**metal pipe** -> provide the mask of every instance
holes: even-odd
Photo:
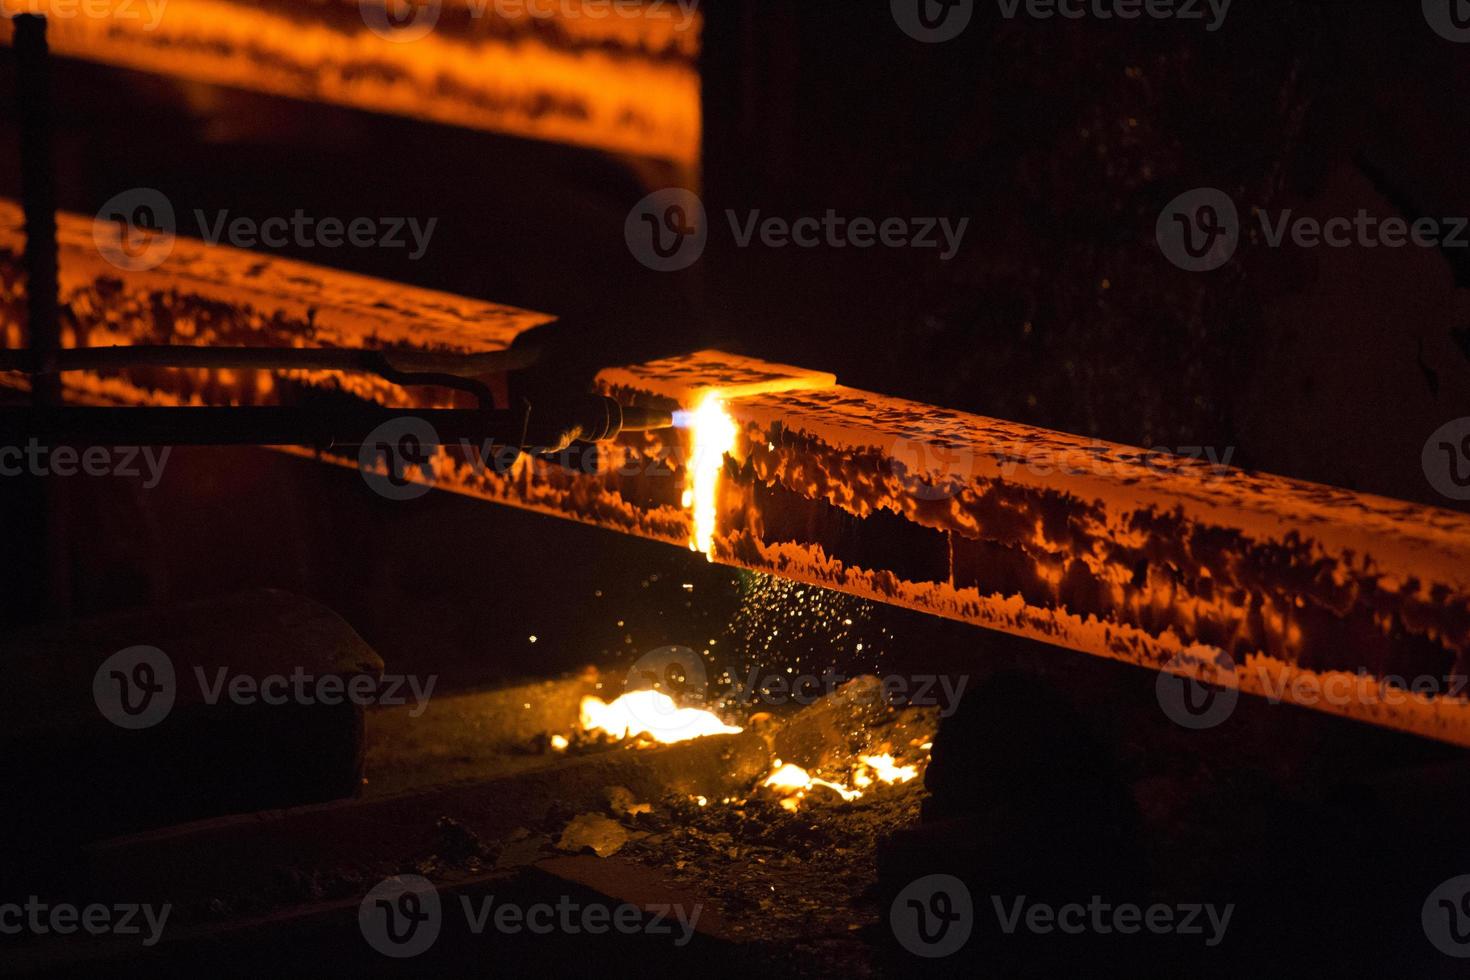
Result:
[[[25,240],[22,258],[26,280],[27,341],[35,352],[36,367],[30,386],[32,404],[39,407],[60,405],[64,401],[60,376],[54,373],[55,354],[61,348],[57,224],[53,158],[50,65],[46,17],[20,14],[12,19],[16,67],[16,91],[19,122],[22,206]],[[29,519],[45,530],[34,551],[35,573],[25,577],[44,583],[44,607],[52,617],[71,611],[71,584],[67,556],[70,550],[67,504],[49,484],[35,485],[28,495],[35,509]],[[32,555],[21,555],[20,560],[29,563]]]
[[[476,448],[491,445],[557,451],[577,441],[606,441],[626,430],[661,428],[673,424],[669,413],[640,409],[625,409],[613,400],[593,395],[566,413],[484,409],[397,409],[371,405],[308,407],[0,407],[0,447],[53,446],[237,445],[292,446],[315,448],[356,447],[411,434],[422,446],[467,445]]]
[[[364,445],[381,428],[409,420],[424,420],[430,428],[414,430],[421,442],[431,445],[470,440],[477,445],[486,440],[502,443],[519,441],[522,420],[510,411],[473,409],[397,410],[374,406],[309,408],[272,406],[252,407],[149,407],[101,408],[68,406],[48,409],[0,408],[0,446],[23,446],[32,442],[47,446],[168,445],[231,445],[298,446],[321,449]]]
[[[385,367],[400,373],[442,373],[469,377],[524,369],[535,363],[540,352],[531,347],[466,353],[442,351],[372,350],[342,348],[201,347],[178,345],[142,345],[74,348],[53,353],[50,367],[43,365],[43,353],[34,349],[0,350],[0,370],[34,373],[44,370],[61,372],[122,370],[141,367],[216,369],[297,370],[331,370],[382,374]]]
[[[54,357],[60,346],[56,210],[52,156],[50,97],[50,70],[45,17],[27,14],[14,17],[14,46],[16,52],[22,195],[26,241],[24,255],[27,277],[26,291],[29,341],[34,351],[36,373],[43,375],[32,387],[33,398],[39,405],[60,403],[60,380],[54,376]]]

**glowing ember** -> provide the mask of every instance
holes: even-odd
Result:
[[[860,768],[854,778],[855,784],[859,778],[868,780],[867,769],[871,771],[881,783],[905,783],[915,778],[918,774],[916,765],[903,766],[896,764],[894,757],[890,754],[866,755],[858,757],[865,768]]]
[[[691,550],[701,551],[713,561],[713,543],[717,517],[717,492],[725,454],[734,448],[738,431],[735,423],[726,411],[719,395],[712,392],[705,395],[694,412],[680,413],[680,421],[686,423],[691,431],[692,449],[687,469],[688,481],[682,504],[693,511],[693,536],[690,544]]]
[[[862,795],[860,790],[849,789],[844,786],[812,776],[800,767],[789,763],[783,765],[780,760],[776,758],[774,770],[763,783],[763,787],[771,788],[783,793],[784,797],[780,802],[784,809],[795,811],[808,790],[816,786],[822,786],[837,792],[844,801],[850,801]]]
[[[651,689],[626,693],[609,704],[594,696],[583,697],[580,710],[582,728],[589,731],[603,731],[617,740],[642,734],[659,743],[675,743],[710,735],[740,733],[742,728],[726,725],[714,713],[700,709],[679,707],[668,695]]]
[[[761,786],[774,790],[783,797],[780,801],[782,807],[790,811],[796,811],[809,790],[819,786],[834,791],[846,802],[862,797],[864,789],[876,781],[882,783],[905,783],[917,776],[917,766],[898,766],[891,754],[860,756],[860,764],[852,776],[853,788],[813,776],[797,765],[774,760],[775,768]]]
[[[779,789],[806,789],[811,783],[811,778],[805,770],[793,764],[781,764],[779,759],[775,760],[777,767],[767,778],[762,785]]]

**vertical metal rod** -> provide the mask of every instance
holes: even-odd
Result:
[[[41,375],[32,379],[35,404],[58,404],[61,398],[60,378],[55,374],[55,358],[60,345],[56,227],[56,203],[53,169],[50,69],[45,17],[27,14],[14,17],[14,46],[18,77],[17,89],[21,142],[21,178],[26,242],[25,251],[29,344],[40,360]]]
[[[26,292],[29,345],[35,355],[38,372],[31,377],[32,404],[38,406],[59,406],[62,402],[61,378],[56,369],[60,340],[56,202],[53,167],[51,81],[45,17],[36,15],[19,15],[13,18],[13,41],[17,73],[18,118],[20,123],[21,185],[26,241],[24,258],[27,276]],[[69,524],[66,499],[51,481],[35,480],[33,502],[38,511],[36,525],[44,535],[36,546],[32,588],[40,592],[41,606],[49,616],[62,616],[70,610],[72,594],[69,561]]]

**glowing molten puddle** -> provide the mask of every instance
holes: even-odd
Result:
[[[581,725],[584,730],[604,732],[618,740],[633,736],[644,736],[659,743],[674,743],[711,735],[740,733],[743,729],[725,724],[713,713],[700,709],[678,707],[671,697],[655,690],[640,690],[624,694],[609,704],[594,696],[583,697],[580,708]]]
[[[741,733],[743,728],[726,724],[718,715],[702,709],[679,707],[672,697],[655,690],[638,690],[624,694],[610,703],[589,694],[580,703],[580,721],[583,731],[605,734],[616,740],[635,738],[657,743],[672,744],[712,735]],[[850,785],[814,776],[799,766],[774,758],[772,770],[759,787],[779,799],[781,807],[795,812],[808,797],[820,795],[850,803],[878,784],[904,784],[917,777],[919,765],[899,765],[892,754],[860,755],[849,776]],[[561,751],[569,744],[564,736],[553,736],[553,744]],[[697,798],[702,807],[709,801]]]
[[[898,766],[891,754],[859,756],[859,766],[853,771],[851,788],[838,783],[812,776],[799,766],[775,760],[775,769],[762,784],[763,788],[771,789],[782,796],[781,805],[788,810],[795,811],[810,790],[819,787],[835,792],[843,801],[849,802],[862,796],[864,789],[876,783],[904,783],[917,777],[917,765]]]

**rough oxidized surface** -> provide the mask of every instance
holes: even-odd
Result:
[[[1145,666],[1198,674],[1227,685],[1446,739],[1470,743],[1470,717],[1459,697],[1382,696],[1383,678],[1436,678],[1438,691],[1460,691],[1455,679],[1470,671],[1470,519],[1460,514],[949,411],[835,385],[728,400],[729,410],[743,426],[743,439],[727,469],[715,558]],[[669,379],[699,378],[702,373],[686,359],[604,373],[618,388],[677,398]],[[753,370],[711,353],[702,382],[688,388],[714,387]]]
[[[432,29],[419,37],[411,18],[390,22],[379,3],[354,0],[244,2],[240,0],[172,0],[151,6],[138,0],[89,0],[88,11],[106,8],[106,15],[52,17],[49,42],[56,54],[204,82],[471,127],[660,158],[693,166],[699,147],[699,82],[694,62],[698,52],[700,17],[671,3],[657,5],[649,15],[625,16],[603,3],[584,13],[579,0],[541,6],[547,15],[529,16],[523,5],[455,0],[423,6],[438,12]],[[53,0],[5,0],[0,11],[45,11]],[[8,41],[8,26],[0,18],[0,41]],[[370,18],[385,31],[381,35],[369,27]]]
[[[599,374],[599,382],[608,387],[626,390],[631,393],[657,396],[681,404],[688,404],[693,395],[701,391],[712,391],[727,399],[741,398],[766,393],[828,388],[837,384],[833,374],[749,359],[710,350],[631,367],[606,369]]]
[[[520,332],[553,319],[549,316],[179,237],[162,265],[147,271],[123,271],[104,259],[94,240],[94,220],[62,212],[58,217],[59,273],[65,347],[180,343],[205,346],[404,347],[428,350],[486,351],[506,349]],[[398,388],[371,377],[324,372],[189,371],[131,370],[105,380],[95,375],[69,374],[69,387],[131,402],[243,404],[274,403],[279,383],[338,388],[391,404],[416,404]],[[22,346],[24,325],[23,216],[17,204],[0,199],[0,333],[5,347]]]
[[[830,375],[703,351],[686,357],[603,372],[602,385],[625,399],[688,406],[707,389],[721,392],[742,433],[723,473],[714,558],[1147,667],[1162,667],[1385,725],[1470,745],[1470,715],[1462,698],[1406,696],[1389,705],[1381,696],[1384,678],[1436,677],[1441,690],[1470,667],[1470,518],[1445,511],[1075,437],[836,386]],[[180,240],[168,262],[149,273],[117,273],[90,246],[90,221],[62,218],[62,296],[88,343],[164,342],[368,345],[389,342],[473,350],[499,349],[544,316]],[[688,447],[682,432],[631,433],[615,444],[574,448],[557,460],[488,460],[441,452],[434,462],[434,480],[443,488],[687,547],[692,528],[681,498]],[[271,402],[282,395],[278,377],[160,371],[102,385],[83,376],[84,393],[126,402]],[[23,319],[17,211],[0,210],[0,325],[8,344],[19,343]],[[405,393],[377,382],[325,376],[289,378],[296,386],[344,388],[357,395],[408,405]]]

